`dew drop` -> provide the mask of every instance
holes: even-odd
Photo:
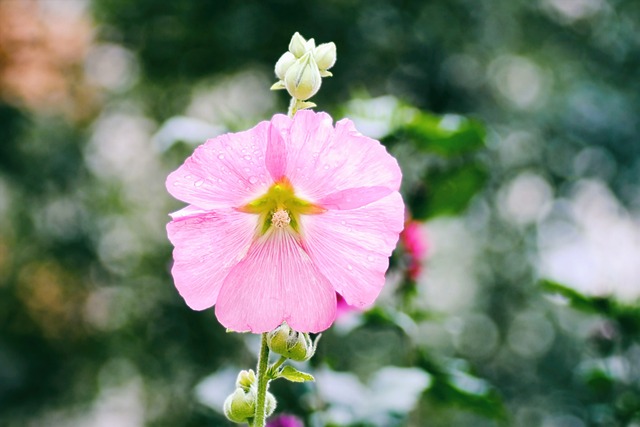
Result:
[[[348,264],[350,265],[347,265],[348,270],[352,271],[353,269],[352,265]]]
[[[243,157],[245,158],[243,159],[247,160],[251,160],[253,158],[249,155],[247,155]]]
[[[253,176],[251,176],[250,178],[249,176],[249,181],[251,184],[255,184],[258,180],[257,177]]]
[[[224,157],[224,153],[223,155],[222,153],[218,155],[218,158],[222,160],[223,158],[224,160],[225,155]]]
[[[327,164],[325,164],[324,167],[325,170],[328,170],[329,169],[329,165]]]
[[[345,225],[347,223],[344,221],[345,220],[341,221],[341,225]]]
[[[199,180],[195,182],[194,181],[194,186],[197,187],[199,187],[203,185],[204,181],[205,180]]]

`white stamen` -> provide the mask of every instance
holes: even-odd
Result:
[[[274,226],[279,228],[283,228],[287,226],[290,222],[291,220],[287,211],[285,210],[277,210],[277,211],[273,213],[271,221]]]

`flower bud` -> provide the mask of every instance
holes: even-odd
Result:
[[[305,44],[305,53],[308,52],[312,51],[316,48],[315,41],[312,37],[311,39],[307,40]]]
[[[308,334],[295,331],[289,327],[285,322],[267,334],[267,343],[271,351],[294,361],[305,361],[311,358],[315,352],[315,346]]]
[[[296,57],[290,52],[285,52],[278,60],[275,66],[275,73],[277,77],[281,80],[283,80],[286,72],[296,61]]]
[[[245,392],[249,392],[250,388],[256,381],[256,376],[254,370],[242,370],[238,375],[236,382],[236,386],[243,389]]]
[[[266,417],[268,417],[273,414],[276,408],[277,404],[276,400],[273,394],[269,392],[266,392],[265,399],[265,412]]]
[[[337,57],[336,51],[336,47],[335,43],[331,42],[329,43],[324,43],[315,48],[313,54],[318,67],[322,71],[326,70],[330,68],[335,64]]]
[[[320,88],[321,84],[321,77],[320,72],[311,52],[308,52],[296,61],[287,71],[285,75],[284,82],[287,90],[292,97],[301,100],[306,100],[316,94]]]
[[[297,31],[292,37],[289,46],[289,52],[293,54],[297,58],[302,57],[306,52],[306,41]]]
[[[245,423],[249,418],[253,418],[255,414],[255,403],[256,397],[253,391],[246,393],[242,388],[238,388],[225,400],[223,408],[225,416],[231,421],[238,423]]]

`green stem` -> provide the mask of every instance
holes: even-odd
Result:
[[[269,379],[268,376],[268,369],[269,349],[267,343],[267,333],[262,333],[261,347],[258,361],[257,374],[257,398],[255,415],[252,426],[255,427],[265,427],[266,421],[266,396]]]
[[[297,110],[297,106],[298,100],[294,97],[292,97],[292,98],[289,105],[288,113],[287,113],[290,118],[293,118]]]
[[[287,360],[289,359],[285,358],[287,357],[281,356],[279,360],[270,367],[271,372],[276,373],[279,367]]]

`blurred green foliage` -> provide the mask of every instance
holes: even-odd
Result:
[[[421,277],[406,276],[408,248],[401,244],[394,256],[390,284],[376,309],[341,320],[324,335],[312,364],[313,372],[350,373],[347,382],[376,389],[369,381],[389,366],[420,369],[429,379],[410,408],[383,413],[351,406],[341,413],[319,385],[273,383],[280,410],[303,416],[308,425],[397,426],[640,426],[640,318],[637,299],[640,276],[618,284],[621,270],[638,259],[606,258],[607,286],[626,286],[627,300],[612,292],[591,294],[547,275],[548,247],[574,239],[588,228],[582,213],[603,203],[605,235],[630,222],[636,226],[640,212],[640,43],[640,3],[633,0],[447,1],[273,0],[218,1],[94,0],[84,9],[73,0],[29,2],[37,11],[18,19],[0,7],[0,196],[0,426],[91,426],[96,425],[205,426],[230,425],[201,392],[208,377],[255,364],[251,337],[225,333],[211,311],[189,311],[174,289],[170,275],[171,248],[163,230],[169,212],[181,207],[164,192],[164,178],[213,132],[243,129],[286,109],[287,98],[268,92],[274,64],[294,32],[338,45],[338,62],[314,102],[337,118],[352,116],[363,133],[379,138],[400,161],[404,175],[402,191],[412,217],[425,223],[433,253]],[[34,91],[39,86],[27,78],[40,62],[29,62],[32,43],[13,45],[7,29],[28,27],[29,20],[63,16],[83,12],[96,35],[74,66],[59,72],[70,81],[67,95],[49,104],[33,101],[7,75],[24,60],[25,68],[16,74]],[[563,264],[564,269],[593,275],[596,262],[581,252]],[[580,192],[596,183],[612,197],[581,204]],[[53,64],[65,63],[64,40],[46,37]],[[397,102],[379,107],[380,95],[392,95]],[[189,117],[189,125],[170,125],[175,117]]]

